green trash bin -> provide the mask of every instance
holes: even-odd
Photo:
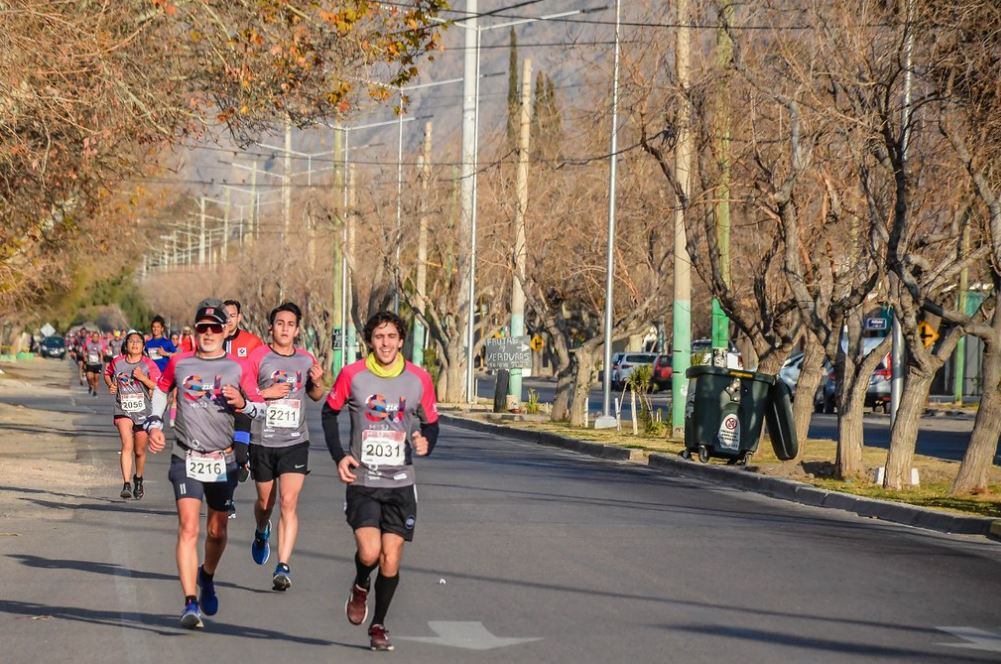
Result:
[[[772,389],[776,382],[776,376],[754,372],[706,365],[688,368],[687,377],[694,380],[694,385],[690,385],[686,414],[685,449],[681,456],[690,459],[695,452],[703,463],[713,457],[727,459],[730,464],[745,464],[757,448],[768,408],[772,405]]]

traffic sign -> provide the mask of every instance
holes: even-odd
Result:
[[[927,348],[931,348],[939,338],[939,334],[935,328],[925,321],[921,321],[918,326],[920,336],[924,344]]]
[[[40,330],[45,337],[49,337],[55,335],[56,331],[48,322]]]
[[[544,346],[544,341],[541,335],[534,335],[531,339],[530,346],[533,351],[538,352],[542,350]]]
[[[886,318],[882,317],[870,317],[865,320],[865,330],[884,331],[888,329],[888,322]]]
[[[339,349],[341,345],[342,330],[339,328],[333,329],[332,340],[332,345],[334,349]]]
[[[494,369],[500,369],[531,368],[532,362],[530,338],[527,336],[510,337],[498,339],[487,339],[485,351],[486,367]]]

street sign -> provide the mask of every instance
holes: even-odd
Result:
[[[531,368],[532,364],[531,348],[529,344],[530,340],[527,335],[497,339],[486,339],[486,367],[493,369],[504,369],[509,370],[517,368]]]
[[[888,329],[888,322],[886,318],[882,317],[870,317],[865,319],[865,329],[873,331],[884,331]]]
[[[544,346],[544,341],[541,335],[536,335],[531,338],[530,346],[532,351],[538,352],[542,350]]]
[[[46,323],[40,330],[45,337],[49,337],[55,335],[56,331],[50,324]]]
[[[939,333],[928,323],[924,321],[921,321],[918,326],[920,336],[926,347],[931,348],[939,338]]]
[[[342,329],[338,328],[333,331],[332,340],[332,345],[334,349],[339,349],[341,346]]]

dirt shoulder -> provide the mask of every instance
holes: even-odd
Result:
[[[35,359],[0,364],[0,425],[0,519],[45,515],[50,518],[69,518],[71,513],[64,510],[50,510],[31,497],[42,493],[69,498],[86,498],[86,491],[108,484],[108,472],[78,458],[80,446],[79,413],[46,410],[16,403],[19,398],[29,394],[34,397],[50,397],[54,400],[65,399],[68,404],[72,395],[70,390],[71,368],[67,363]]]

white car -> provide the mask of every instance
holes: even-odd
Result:
[[[615,363],[613,361],[611,379],[613,389],[618,390],[622,389],[628,380],[630,376],[637,366],[645,365],[650,367],[651,373],[658,354],[656,353],[649,353],[638,352],[634,353],[623,353]]]

